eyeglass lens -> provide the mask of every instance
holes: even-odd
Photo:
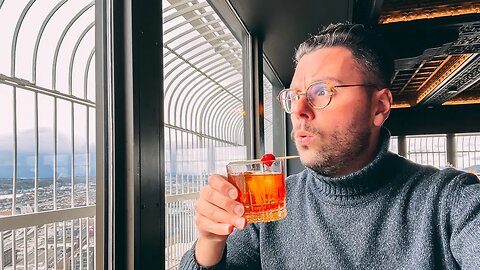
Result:
[[[313,107],[318,108],[322,108],[328,105],[331,96],[331,92],[326,84],[322,82],[318,83],[315,83],[308,88],[306,93],[308,101]],[[300,98],[301,93],[295,92],[294,90],[288,89],[281,98],[283,101],[284,109],[289,113],[293,112]]]

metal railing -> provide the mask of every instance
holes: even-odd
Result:
[[[95,261],[95,205],[76,208],[13,216],[0,219],[0,253],[4,255],[0,257],[0,269],[94,269]]]
[[[191,248],[197,237],[197,231],[194,222],[194,213],[193,204],[198,197],[198,193],[192,193],[188,194],[166,196],[166,220],[165,218],[166,248],[165,252],[166,256],[165,269],[177,269],[181,258],[186,251]]]
[[[94,269],[95,255],[95,205],[96,201],[95,154],[95,86],[93,74],[95,45],[94,40],[94,2],[90,0],[63,1],[0,1],[0,19],[2,43],[9,50],[0,50],[0,126],[0,252],[0,270],[7,269]]]

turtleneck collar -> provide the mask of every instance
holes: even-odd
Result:
[[[338,177],[332,177],[321,174],[307,167],[307,171],[309,175],[308,179],[310,179],[307,184],[316,190],[321,192],[325,199],[344,202],[357,200],[374,191],[389,181],[388,172],[393,171],[390,160],[395,156],[388,151],[390,139],[390,132],[385,128],[381,128],[378,151],[372,162],[360,170],[344,176]]]

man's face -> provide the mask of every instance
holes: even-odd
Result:
[[[301,158],[303,164],[327,175],[338,175],[345,172],[345,168],[354,167],[359,163],[364,163],[364,153],[372,148],[372,134],[374,111],[373,113],[371,95],[367,92],[373,90],[362,87],[348,87],[346,88],[336,88],[329,105],[322,109],[313,109],[308,103],[306,97],[302,95],[291,115],[293,130],[291,134]],[[349,50],[342,47],[331,47],[316,50],[303,56],[298,63],[290,88],[304,93],[312,83],[322,80],[334,85],[347,84],[360,84],[369,83],[363,75]]]

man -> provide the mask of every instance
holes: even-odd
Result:
[[[296,53],[297,66],[290,88],[280,92],[279,99],[285,111],[290,114],[293,127],[292,138],[295,142],[305,170],[287,178],[287,217],[283,220],[267,223],[247,224],[242,217],[243,207],[235,200],[237,192],[224,176],[212,175],[207,186],[202,189],[195,207],[199,237],[193,248],[182,257],[181,269],[198,269],[202,267],[216,269],[480,269],[480,184],[476,176],[451,169],[442,170],[416,164],[388,151],[390,134],[382,126],[389,114],[393,96],[388,88],[393,72],[393,63],[380,39],[372,32],[360,25],[336,24],[327,27],[317,35],[300,45]]]

